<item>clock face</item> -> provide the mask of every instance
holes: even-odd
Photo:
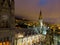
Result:
[[[2,19],[5,20],[9,19],[8,18],[8,15],[2,15]]]

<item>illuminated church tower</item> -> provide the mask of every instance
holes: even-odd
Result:
[[[0,0],[0,28],[14,28],[15,27],[15,23],[14,25],[15,22],[14,13],[14,0]]]
[[[42,12],[40,10],[39,21],[40,33],[42,33],[43,29],[42,31],[43,23]]]

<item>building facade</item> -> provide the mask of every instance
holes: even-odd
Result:
[[[0,45],[13,45],[14,43],[14,36],[16,32],[15,29],[16,31],[15,26],[15,22],[14,9],[14,0],[0,0]]]

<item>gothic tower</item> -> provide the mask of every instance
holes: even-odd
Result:
[[[14,28],[15,27],[15,23],[14,10],[14,0],[0,0],[0,28]]]
[[[42,12],[40,10],[39,19],[39,30],[41,34],[43,32],[42,27],[43,29],[43,23]]]
[[[42,12],[40,10],[39,20],[42,19]]]
[[[39,23],[42,29],[43,23],[42,12],[40,11],[39,19]]]

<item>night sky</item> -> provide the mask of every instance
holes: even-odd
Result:
[[[26,18],[26,19],[33,20],[38,20],[40,9],[42,12],[42,14],[44,21],[53,23],[60,24],[60,0],[15,0],[15,15]]]

